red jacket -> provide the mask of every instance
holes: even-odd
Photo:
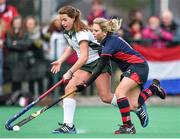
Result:
[[[18,12],[17,10],[14,6],[8,5],[7,4],[6,10],[2,13],[0,13],[0,17],[5,23],[5,27],[6,25],[5,30],[7,31],[9,28],[11,24],[12,19],[20,14]]]

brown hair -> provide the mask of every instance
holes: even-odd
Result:
[[[53,19],[50,24],[48,28],[48,31],[46,32],[53,33],[51,32],[56,31],[61,32],[62,30],[61,22],[60,19],[58,19],[57,17]],[[59,22],[59,26],[56,25],[56,22]]]
[[[65,6],[61,8],[60,8],[58,12],[60,14],[66,14],[69,16],[67,17],[74,18],[75,18],[74,24],[74,28],[76,32],[78,32],[84,30],[88,30],[88,26],[87,26],[82,22],[81,18],[81,14],[80,10],[75,8],[71,6]]]
[[[20,30],[18,34],[18,38],[23,38],[24,34],[23,24],[23,20],[21,16],[17,16],[13,18],[11,22],[11,26],[9,30],[9,31],[11,35],[12,36],[16,35],[15,34],[13,26],[15,20],[20,19],[21,19],[21,24],[22,28]]]

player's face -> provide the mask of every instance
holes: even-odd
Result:
[[[106,34],[106,33],[102,31],[102,30],[98,24],[93,24],[93,34],[97,41],[100,42],[105,38]]]
[[[74,21],[76,19],[68,17],[68,15],[66,14],[62,14],[60,15],[61,23],[63,27],[66,31],[70,31],[73,27]]]

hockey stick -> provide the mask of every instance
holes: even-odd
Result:
[[[69,91],[70,92],[62,96],[57,100],[51,104],[46,106],[39,110],[33,113],[16,124],[12,127],[12,130],[14,126],[16,126],[20,127],[24,125],[32,120],[38,116],[43,113],[47,110],[55,105],[61,101],[65,98],[72,94],[74,94],[76,92],[76,88],[73,88],[73,89]]]
[[[31,103],[24,108],[18,113],[13,116],[13,117],[8,120],[7,121],[5,125],[5,128],[8,130],[13,130],[13,126],[10,124],[21,116],[28,111],[35,105],[43,99],[55,89],[63,83],[65,83],[65,82],[62,78],[61,80],[48,90],[44,93]]]

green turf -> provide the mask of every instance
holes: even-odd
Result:
[[[0,138],[59,138],[155,138],[180,138],[180,109],[178,106],[174,107],[148,107],[148,111],[150,118],[150,122],[147,128],[142,128],[135,114],[132,114],[133,122],[136,126],[137,134],[133,135],[114,135],[113,132],[118,128],[117,123],[121,124],[120,120],[121,121],[118,109],[108,106],[102,107],[78,107],[76,111],[75,120],[76,128],[79,133],[75,135],[70,135],[52,134],[51,131],[57,127],[57,122],[62,120],[62,108],[58,107],[54,107],[50,109],[38,117],[22,127],[20,131],[18,132],[7,131],[4,127],[5,121],[16,113],[22,108],[18,107],[0,107]],[[35,107],[30,113],[37,111],[41,107]]]

